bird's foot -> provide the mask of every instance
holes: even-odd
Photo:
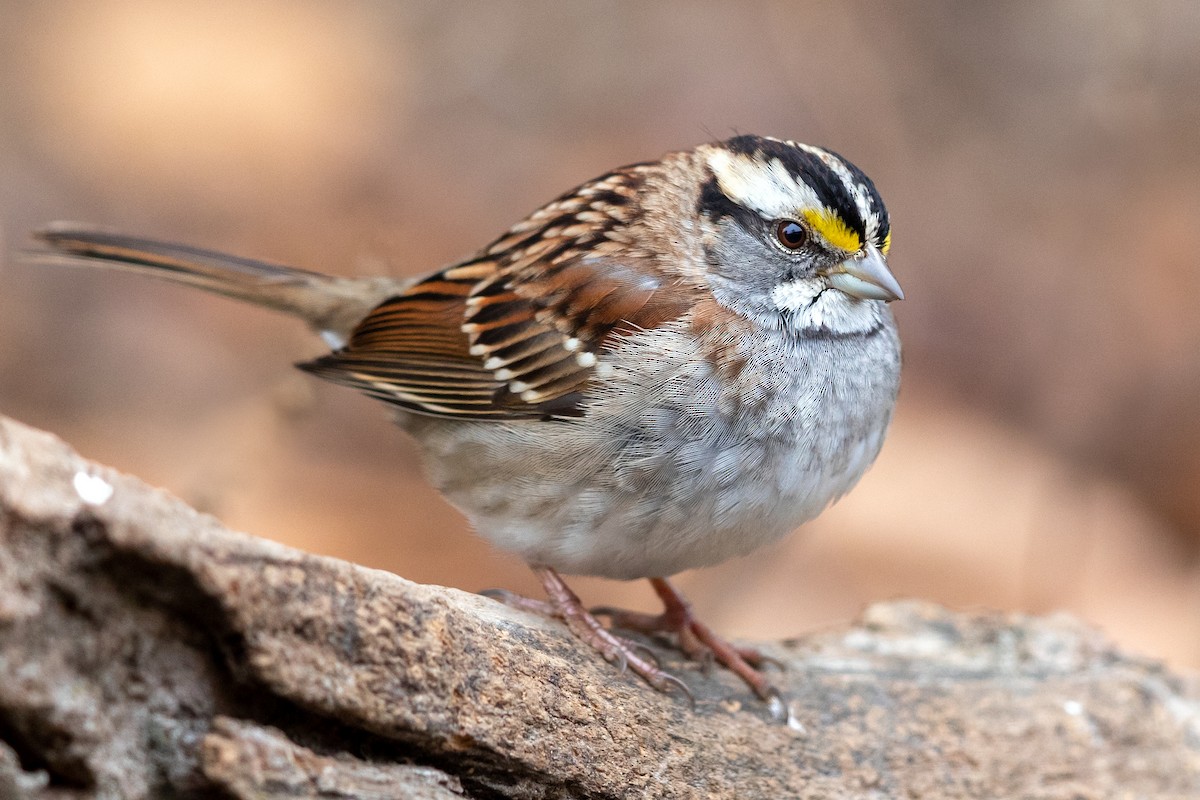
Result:
[[[678,690],[685,694],[694,707],[695,701],[691,692],[683,682],[662,668],[653,652],[647,647],[614,634],[584,607],[580,599],[566,584],[556,571],[547,567],[533,567],[547,593],[548,601],[533,600],[504,590],[487,590],[484,594],[513,607],[560,619],[564,622],[575,636],[600,653],[605,660],[616,665],[622,671],[632,671],[654,688],[663,692]]]
[[[664,612],[654,615],[609,608],[594,608],[592,614],[608,617],[613,627],[649,634],[666,633],[675,635],[680,650],[690,658],[706,666],[716,661],[740,677],[759,698],[769,703],[773,713],[782,702],[782,696],[761,671],[761,667],[770,664],[781,665],[777,660],[769,658],[756,649],[734,646],[696,618],[688,601],[664,578],[650,578],[650,582],[664,604]]]

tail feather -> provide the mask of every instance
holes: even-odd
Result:
[[[288,313],[298,317],[323,334],[344,340],[356,324],[377,305],[403,288],[404,282],[389,278],[347,279],[272,263],[239,257],[185,245],[119,234],[73,223],[57,222],[33,234],[52,249],[27,253],[30,261],[118,269],[147,275],[187,285]]]

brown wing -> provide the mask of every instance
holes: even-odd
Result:
[[[636,251],[613,235],[629,221],[629,204],[642,177],[635,167],[596,180],[540,209],[484,251],[479,258],[438,272],[378,306],[358,325],[345,348],[300,367],[330,380],[355,387],[370,395],[420,413],[466,419],[530,419],[579,414],[582,391],[595,370],[608,338],[616,331],[652,328],[683,313],[694,299],[673,283],[669,292],[651,254]]]
[[[469,351],[469,343],[462,329],[466,299],[477,281],[450,269],[427,278],[378,306],[357,325],[344,349],[298,366],[302,369],[339,384],[351,386],[379,399],[422,413],[473,418],[496,417],[495,401],[504,387]],[[458,270],[471,270],[467,265]]]

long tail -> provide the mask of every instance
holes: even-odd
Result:
[[[391,278],[346,279],[173,243],[118,234],[74,223],[56,222],[33,234],[52,249],[26,252],[26,258],[33,262],[109,268],[130,271],[191,286],[288,313],[303,319],[315,330],[343,341],[356,324],[381,302],[399,291],[405,283]]]

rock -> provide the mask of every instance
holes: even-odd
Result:
[[[679,695],[662,695],[603,661],[568,635],[563,625],[458,590],[424,585],[230,531],[166,494],[79,457],[55,437],[0,418],[0,797],[153,797],[221,792],[232,797],[601,798],[1037,797],[1194,796],[1200,794],[1200,683],[1119,651],[1071,618],[952,612],[916,601],[877,605],[848,627],[762,647],[785,667],[776,680],[790,699],[791,723],[779,724],[734,678],[718,670],[707,676],[659,643],[647,642],[696,695],[695,708]]]

